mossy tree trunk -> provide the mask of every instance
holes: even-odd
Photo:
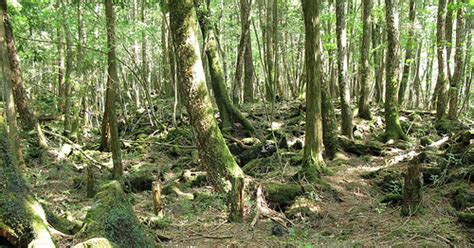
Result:
[[[438,69],[438,74],[437,83],[436,87],[435,94],[437,94],[436,107],[436,115],[437,121],[441,121],[442,119],[446,117],[446,113],[448,101],[448,93],[447,89],[448,85],[447,69],[446,56],[446,48],[445,29],[447,6],[446,0],[439,0],[438,3],[437,26],[437,37],[436,41],[437,47]]]
[[[24,169],[25,165],[21,148],[17,122],[17,114],[15,106],[12,83],[10,79],[10,68],[7,51],[5,39],[5,34],[4,25],[0,25],[0,70],[2,74],[3,85],[0,85],[4,89],[5,101],[5,109],[7,121],[7,132],[9,141],[12,148],[12,154],[16,161],[20,169]],[[4,10],[0,9],[0,20],[3,20],[3,11]]]
[[[466,0],[458,0],[457,12],[456,29],[456,41],[455,64],[455,68],[453,77],[450,82],[449,97],[449,106],[448,117],[451,119],[456,119],[457,117],[459,88],[460,88],[463,77],[464,71],[464,41],[465,37],[464,16],[464,4],[466,4]]]
[[[209,9],[206,3],[202,0],[195,0],[194,2],[197,9],[197,13],[199,22],[205,43],[203,47],[205,48],[206,56],[208,61],[211,78],[211,86],[213,90],[216,103],[218,107],[222,123],[222,128],[226,130],[231,128],[234,121],[241,123],[248,131],[253,132],[254,128],[251,124],[240,111],[232,102],[227,91],[227,88],[225,84],[224,74],[218,52],[217,38],[214,31],[212,23],[210,21]]]
[[[398,81],[400,69],[399,62],[400,60],[399,27],[398,0],[385,0],[386,6],[387,40],[388,45],[387,48],[387,57],[386,66],[386,81],[385,104],[385,120],[386,124],[384,136],[386,140],[393,139],[405,139],[405,135],[401,127],[399,119],[398,110],[397,92],[398,86]]]
[[[398,102],[400,107],[402,107],[404,103],[406,91],[407,91],[409,76],[413,58],[413,53],[414,45],[413,38],[415,19],[415,0],[410,0],[409,5],[409,20],[408,37],[405,57],[404,64],[400,86],[398,94]]]
[[[104,119],[107,118],[110,131],[110,145],[112,153],[113,163],[113,176],[116,180],[121,177],[123,173],[123,167],[121,157],[120,142],[117,124],[116,109],[116,96],[117,86],[119,82],[117,70],[117,60],[115,50],[116,46],[115,27],[115,14],[112,0],[105,0],[106,22],[107,31],[108,65],[107,90],[106,97],[108,98],[106,101],[106,106],[104,114]]]
[[[38,146],[44,149],[48,148],[47,141],[43,133],[36,116],[30,106],[30,100],[26,90],[23,84],[22,73],[20,67],[20,61],[17,52],[11,23],[8,16],[6,0],[0,0],[0,8],[3,12],[3,16],[2,23],[5,29],[5,39],[7,47],[8,58],[10,67],[10,79],[13,86],[14,100],[22,123],[25,130],[30,131],[36,131]]]
[[[16,247],[22,247],[45,248],[55,247],[48,229],[48,225],[46,219],[46,215],[42,207],[34,197],[21,175],[19,170],[14,164],[14,160],[11,155],[11,145],[7,143],[7,139],[3,117],[0,116],[0,211],[0,239],[6,240],[12,245]],[[4,0],[0,0],[0,3],[4,2]]]
[[[321,70],[320,37],[319,7],[320,5],[320,0],[303,0],[304,23],[305,27],[305,57],[306,79],[306,117],[305,142],[303,162],[303,167],[298,176],[298,177],[313,180],[319,177],[324,166],[324,162],[322,156],[322,138],[323,134],[322,125],[321,98],[321,82],[322,74]]]
[[[369,61],[369,57],[371,29],[372,22],[371,20],[372,0],[362,0],[363,10],[363,14],[362,18],[363,22],[363,32],[361,48],[360,67],[359,71],[360,83],[360,93],[358,105],[359,111],[359,116],[364,119],[370,120],[372,117],[370,110],[369,101],[369,96],[370,92],[369,85],[370,78]]]
[[[72,112],[71,114],[72,108],[71,103],[72,85],[72,81],[71,77],[73,64],[72,38],[71,36],[69,24],[66,18],[63,22],[63,27],[65,35],[66,43],[66,63],[64,79],[64,85],[65,89],[64,96],[64,106],[63,110],[64,120],[64,134],[67,138],[71,134],[72,124]],[[66,9],[65,2],[62,2],[64,11]]]
[[[338,51],[337,49],[338,79],[339,88],[341,107],[341,114],[342,118],[341,127],[341,133],[349,138],[352,138],[352,133],[353,129],[351,104],[350,91],[348,82],[347,77],[348,73],[347,58],[346,31],[345,24],[345,4],[346,0],[336,0],[336,14],[337,22],[336,20],[337,43]]]
[[[94,198],[94,206],[87,213],[84,226],[77,236],[82,239],[103,238],[116,245],[113,247],[156,247],[152,234],[146,230],[146,229],[136,216],[127,196],[118,181],[112,181],[101,186],[99,191]]]
[[[222,178],[227,177],[233,182],[241,181],[245,175],[235,161],[227,146],[214,116],[211,101],[206,86],[205,76],[198,41],[198,36],[196,28],[196,17],[193,0],[180,0],[170,2],[170,8],[171,28],[176,50],[177,70],[180,85],[179,89],[190,118],[190,123],[194,127],[195,131],[200,161],[203,166],[206,170],[215,188],[220,191],[225,191],[224,184]],[[243,206],[239,198],[231,197],[230,202],[232,206]],[[236,209],[240,213],[236,216],[241,216],[243,209]]]

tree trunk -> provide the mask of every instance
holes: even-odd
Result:
[[[244,83],[244,102],[247,103],[252,103],[254,100],[254,75],[253,54],[251,38],[251,33],[249,29],[246,33],[246,45],[244,57],[245,70]],[[251,16],[250,11],[249,14],[249,23],[250,25]],[[249,5],[250,5],[249,0],[244,1]],[[250,6],[247,7],[250,8]]]
[[[6,0],[0,0],[0,8],[3,12],[3,23],[5,30],[5,39],[7,47],[8,57],[10,68],[10,79],[13,85],[14,101],[24,128],[26,131],[36,131],[38,146],[44,149],[48,148],[47,141],[43,133],[36,116],[32,109],[30,108],[29,97],[23,84],[22,73],[20,67],[20,61],[17,52],[12,29],[7,10]]]
[[[347,78],[348,71],[347,60],[346,34],[345,21],[345,0],[336,0],[337,29],[337,41],[338,51],[337,49],[338,57],[338,76],[339,88],[341,107],[341,114],[342,118],[341,127],[341,133],[349,138],[352,138],[352,131],[353,127],[352,122],[352,117],[351,102],[350,91]]]
[[[437,88],[437,92],[434,92],[437,94],[436,109],[436,115],[437,121],[442,120],[446,115],[446,111],[448,103],[448,93],[447,89],[448,85],[448,79],[446,74],[447,70],[446,55],[445,25],[447,6],[446,0],[439,0],[438,8],[437,25],[437,46],[438,68],[438,76],[436,88]]]
[[[244,67],[244,58],[247,45],[247,37],[250,33],[250,28],[251,6],[251,1],[249,4],[248,0],[240,0],[241,18],[241,35],[238,50],[234,83],[233,100],[234,104],[238,105],[241,101],[242,95],[242,74]]]
[[[222,128],[226,130],[232,128],[234,120],[240,123],[249,131],[253,133],[254,129],[250,123],[236,107],[231,101],[225,84],[224,75],[218,53],[217,40],[212,24],[209,17],[209,10],[203,0],[194,0],[202,33],[204,38],[205,43],[204,46],[208,61],[210,74],[211,74],[211,84],[222,122]]]
[[[386,140],[393,139],[405,139],[405,135],[402,130],[399,119],[397,97],[398,81],[400,68],[399,63],[400,59],[399,28],[398,0],[385,0],[386,6],[387,37],[388,48],[387,49],[387,53],[386,70],[386,81],[385,104],[385,119],[386,125],[384,137]]]
[[[14,97],[13,92],[13,86],[11,80],[10,81],[11,75],[8,54],[5,39],[5,34],[4,25],[0,25],[0,69],[2,72],[3,87],[5,98],[5,106],[4,106],[6,114],[7,122],[7,132],[9,143],[12,149],[11,150],[13,157],[21,170],[25,169],[25,164],[21,147],[19,134],[18,130],[17,119],[17,113],[15,107]],[[3,20],[4,16],[2,8],[0,11],[0,20]]]
[[[464,39],[465,35],[464,28],[464,14],[463,5],[466,4],[466,0],[458,0],[457,14],[456,29],[456,42],[455,65],[455,69],[453,77],[450,82],[449,97],[449,108],[448,117],[453,120],[457,118],[458,100],[459,89],[463,77],[464,69]]]
[[[115,50],[116,46],[115,27],[115,14],[112,0],[105,0],[106,20],[107,34],[108,66],[107,89],[107,93],[108,102],[106,99],[106,107],[104,111],[104,120],[107,115],[110,131],[110,145],[112,153],[113,165],[113,176],[115,180],[121,177],[123,173],[123,167],[121,157],[120,143],[117,124],[116,109],[116,96],[117,86],[119,83],[117,69],[117,60]]]
[[[72,88],[72,78],[71,80],[73,58],[72,43],[72,39],[71,34],[69,28],[68,20],[67,19],[63,21],[63,25],[66,41],[66,64],[64,82],[65,91],[64,94],[64,106],[63,110],[64,120],[64,134],[67,138],[71,134],[72,122],[71,118],[72,118],[71,100]],[[66,8],[66,4],[62,2],[64,10]]]
[[[372,24],[371,17],[372,4],[372,0],[363,0],[363,34],[361,48],[360,75],[360,95],[358,107],[359,107],[359,116],[364,119],[370,120],[372,117],[370,110],[369,101],[369,96],[370,92],[369,85],[370,78],[369,63],[369,57],[371,29]]]
[[[13,163],[10,146],[6,143],[7,139],[3,117],[0,116],[0,183],[0,221],[0,240],[5,240],[14,247],[19,247],[46,248],[55,247],[48,229],[48,225],[46,219],[46,215],[42,207],[29,190],[27,185],[20,173],[18,169]],[[0,5],[5,6],[6,0],[0,0]]]
[[[454,1],[455,0],[448,0],[446,7],[445,31],[445,35],[446,57],[446,69],[447,79],[449,83],[452,78],[451,67],[451,62],[450,64],[451,58],[452,47],[453,27],[453,13],[456,8]]]
[[[413,58],[413,35],[415,27],[414,28],[415,20],[415,0],[410,0],[409,5],[409,21],[408,36],[406,52],[404,64],[400,86],[398,94],[398,103],[401,108],[404,104],[405,96],[408,84],[409,75],[412,62]]]
[[[176,50],[177,70],[180,86],[180,92],[190,118],[190,122],[195,131],[200,160],[203,166],[207,171],[211,181],[217,190],[224,191],[223,177],[230,178],[234,183],[244,176],[242,171],[235,161],[227,146],[213,114],[213,110],[209,95],[206,86],[204,70],[201,59],[201,55],[195,28],[196,22],[196,18],[194,6],[192,0],[170,1],[170,8],[171,28]],[[242,216],[243,209],[233,209],[239,213],[231,213],[231,216]],[[235,206],[243,206],[242,202],[231,202],[230,205]],[[230,201],[239,200],[231,196]]]
[[[306,124],[304,153],[302,170],[297,174],[300,179],[314,180],[318,178],[323,170],[324,164],[322,156],[322,138],[323,134],[322,125],[321,98],[321,80],[322,74],[321,69],[320,36],[320,24],[319,20],[320,0],[303,0],[304,23],[305,27],[305,56],[306,78]]]

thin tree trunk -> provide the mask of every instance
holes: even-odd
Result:
[[[119,179],[123,173],[123,168],[121,156],[120,143],[117,124],[116,109],[116,93],[119,82],[117,70],[117,60],[115,50],[116,46],[115,25],[115,14],[112,0],[105,0],[106,20],[107,34],[108,66],[107,89],[107,93],[108,103],[104,112],[104,120],[106,115],[109,121],[110,133],[110,145],[112,153],[113,165],[113,175],[114,179]]]
[[[371,17],[372,4],[372,0],[363,0],[363,33],[361,49],[360,73],[360,92],[358,108],[359,108],[359,116],[364,119],[370,120],[372,117],[370,110],[369,101],[369,96],[370,92],[369,87],[370,76],[369,65],[369,56],[371,33],[370,34],[372,24]]]
[[[352,117],[351,102],[350,91],[347,78],[348,71],[347,62],[346,32],[345,23],[345,0],[336,0],[337,29],[337,35],[338,57],[338,73],[339,91],[340,95],[342,123],[341,126],[341,133],[349,138],[352,138],[352,131],[353,127],[352,122]]]
[[[400,107],[403,107],[405,99],[406,89],[407,91],[410,69],[412,64],[413,56],[413,39],[415,19],[415,0],[410,0],[409,5],[409,19],[408,38],[404,66],[402,74],[402,79],[400,83],[400,86],[398,94],[398,103]]]
[[[456,42],[455,65],[455,69],[453,77],[450,81],[449,98],[449,108],[448,117],[451,119],[456,119],[457,115],[458,103],[459,88],[462,82],[464,71],[463,72],[464,66],[464,39],[465,35],[464,26],[464,5],[466,4],[466,0],[458,0],[456,28]]]
[[[436,115],[437,121],[439,121],[446,117],[446,111],[448,103],[448,77],[446,74],[447,70],[446,55],[446,48],[445,29],[447,6],[446,0],[439,0],[438,8],[437,27],[437,46],[438,68],[438,76],[436,88],[437,88],[437,92],[434,92],[437,94],[436,109]]]

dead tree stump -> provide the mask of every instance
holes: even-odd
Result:
[[[410,163],[408,166],[407,172],[404,179],[405,183],[403,191],[403,204],[401,214],[404,216],[411,216],[417,213],[421,206],[422,197],[421,192],[422,182],[422,178],[421,165],[414,163]]]
[[[160,217],[163,216],[163,203],[161,200],[161,186],[159,181],[157,180],[152,183],[152,194],[154,210],[155,215],[160,216]]]

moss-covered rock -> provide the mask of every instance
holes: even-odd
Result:
[[[275,208],[284,209],[293,204],[297,196],[304,194],[304,189],[301,185],[295,184],[270,183],[265,183],[263,186],[265,192],[265,196],[271,207]]]
[[[79,234],[79,238],[105,238],[111,242],[115,243],[119,247],[155,247],[155,242],[151,235],[140,222],[134,213],[128,198],[118,181],[112,181],[103,185],[100,190],[95,196],[93,205],[87,214],[84,227]]]

